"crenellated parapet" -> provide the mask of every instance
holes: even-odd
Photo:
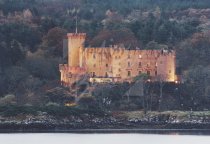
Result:
[[[71,67],[66,64],[60,64],[59,67],[60,71],[64,71],[69,72],[76,74],[78,74],[86,72],[86,68],[84,67]]]
[[[68,33],[67,36],[68,38],[72,38],[85,39],[86,37],[86,33]]]

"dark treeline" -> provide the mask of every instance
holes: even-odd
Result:
[[[195,103],[196,107],[204,101],[207,102],[210,92],[210,86],[209,78],[210,74],[209,67],[210,42],[209,21],[210,17],[209,0],[125,0],[30,0],[0,0],[0,98],[0,104],[26,104],[33,105],[64,104],[58,102],[48,90],[52,89],[59,86],[59,71],[58,64],[64,62],[62,57],[63,51],[63,41],[66,37],[66,32],[75,32],[75,23],[76,15],[78,18],[78,31],[87,33],[87,39],[86,46],[108,46],[114,44],[124,44],[126,49],[133,49],[137,48],[146,49],[172,49],[177,51],[177,59],[178,73],[183,75],[186,85],[182,86],[182,93],[188,98]],[[68,96],[68,92],[64,89],[63,93]],[[61,94],[55,94],[55,97],[59,95]]]
[[[116,1],[109,0],[105,1],[101,0],[1,0],[0,3],[1,9],[6,13],[8,13],[14,11],[20,11],[26,8],[39,8],[36,6],[46,7],[44,6],[49,5],[55,3],[59,3],[59,5],[64,5],[63,9],[67,8],[71,8],[73,6],[77,6],[81,8],[81,9],[90,8],[98,9],[102,11],[106,11],[108,9],[116,10],[121,12],[122,13],[126,14],[132,10],[133,9],[140,9],[147,10],[152,9],[158,6],[162,9],[171,10],[178,10],[190,8],[207,8],[210,3],[208,0],[201,0],[203,1],[197,0],[146,0],[131,0],[133,1],[125,0],[114,0]]]

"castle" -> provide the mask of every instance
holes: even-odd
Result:
[[[170,50],[128,50],[123,47],[116,46],[104,47],[85,48],[84,45],[86,34],[84,33],[67,33],[68,41],[68,64],[60,64],[59,67],[61,75],[61,80],[62,84],[68,86],[79,80],[82,76],[87,75],[90,82],[115,82],[132,81],[134,77],[135,77],[143,73],[145,73],[150,76],[150,80],[161,80],[169,82],[176,82],[175,66],[176,68],[175,57],[175,51]]]

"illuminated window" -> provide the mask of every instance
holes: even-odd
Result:
[[[131,71],[128,71],[128,77],[132,76],[131,75]]]
[[[142,55],[139,55],[140,60],[142,57]]]

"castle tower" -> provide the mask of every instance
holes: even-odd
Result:
[[[82,61],[81,63],[82,57],[82,52],[84,48],[84,44],[86,36],[86,34],[84,33],[69,33],[67,34],[68,40],[68,66],[71,67],[82,67]]]

